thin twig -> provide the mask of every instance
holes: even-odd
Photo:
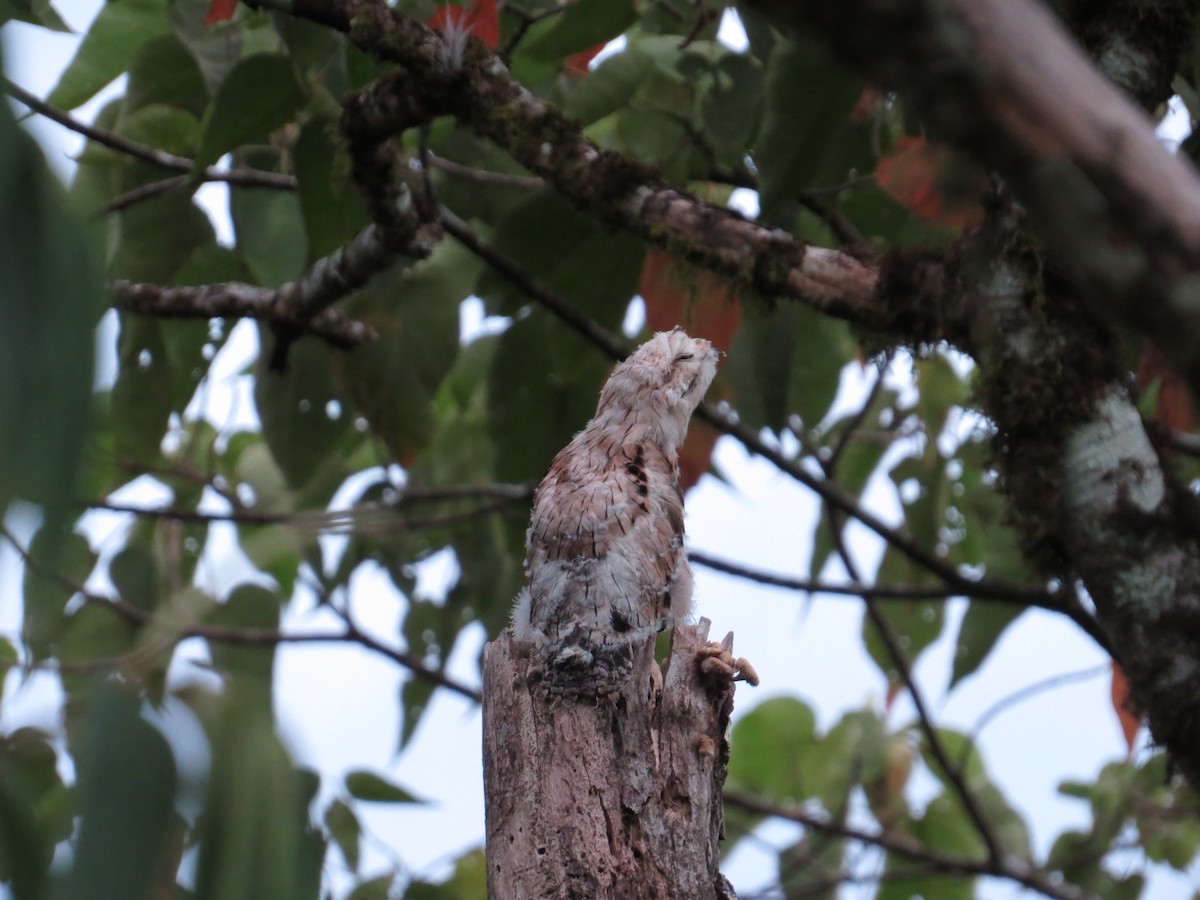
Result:
[[[499,172],[467,166],[442,157],[431,155],[428,159],[428,165],[455,177],[483,184],[513,188],[526,191],[535,191],[545,189],[546,185],[544,180],[535,176]]]
[[[314,510],[285,512],[236,508],[225,512],[202,512],[196,509],[173,507],[146,507],[103,500],[89,501],[86,508],[133,514],[140,517],[199,523],[225,522],[248,526],[264,526],[285,525],[321,534],[384,533],[420,530],[471,521],[531,499],[533,491],[522,485],[486,485],[482,486],[462,486],[462,491],[439,489],[404,494],[396,504],[366,506],[340,510]],[[401,504],[450,500],[481,497],[485,502],[434,516],[416,517],[402,515]]]
[[[865,831],[795,807],[784,807],[743,792],[726,788],[724,795],[725,804],[752,814],[785,819],[815,830],[833,834],[861,843],[881,848],[890,853],[927,864],[941,873],[966,877],[988,876],[1010,880],[1055,900],[1090,900],[1092,895],[1072,884],[1056,884],[1034,866],[1010,857],[999,860],[977,860],[948,855],[922,846],[911,840],[878,832]]]
[[[35,112],[89,139],[120,153],[161,168],[192,175],[194,164],[193,160],[154,148],[93,125],[82,123],[67,113],[53,107],[9,80],[4,79],[2,83],[4,91]],[[281,190],[296,190],[297,182],[293,176],[247,168],[224,170],[208,167],[201,173],[191,176],[195,182],[224,182],[236,186],[269,188]]]
[[[919,726],[930,752],[986,847],[988,858],[995,867],[1001,865],[1004,858],[1003,848],[992,825],[963,776],[963,770],[952,764],[947,750],[938,732],[900,640],[876,598],[864,596],[866,614],[882,640],[888,657],[905,687],[916,710]],[[840,519],[840,512],[827,504],[825,508],[837,553],[852,580],[861,582],[862,578],[854,558],[846,544],[843,532],[845,521]],[[827,477],[831,482],[836,475],[836,468],[831,466],[825,469]]]
[[[191,623],[178,628],[174,634],[173,643],[177,644],[185,639],[197,637],[223,644],[246,645],[275,645],[283,643],[355,643],[388,658],[412,672],[416,676],[479,703],[482,699],[480,692],[456,681],[440,671],[429,668],[413,655],[385,644],[353,627],[340,632],[314,633],[290,633],[268,628],[242,628]],[[31,555],[29,550],[1,523],[0,533],[13,547],[30,570],[54,581],[73,594],[78,594],[87,602],[108,609],[128,623],[140,626],[154,621],[154,614],[115,597],[106,596],[90,590],[83,584],[61,573],[53,571]]]

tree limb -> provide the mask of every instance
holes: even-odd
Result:
[[[857,0],[836,4],[807,0],[749,0],[749,5],[783,27],[817,29],[841,57],[887,88],[900,89],[939,135],[963,147],[1004,176],[1031,213],[1041,235],[1056,252],[1055,261],[1095,311],[1133,327],[1154,340],[1196,392],[1200,389],[1200,179],[1185,157],[1169,153],[1156,139],[1152,122],[1096,70],[1051,14],[1034,0]]]

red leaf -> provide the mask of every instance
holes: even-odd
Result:
[[[430,26],[448,36],[459,34],[472,34],[494,50],[499,45],[499,19],[495,0],[473,0],[469,6],[450,3],[440,6],[427,22]]]
[[[210,6],[205,18],[206,25],[213,25],[219,22],[231,19],[236,9],[237,0],[211,0]]]
[[[710,340],[714,346],[723,351],[727,350],[741,321],[741,306],[732,283],[711,271],[698,269],[674,258],[664,250],[652,249],[646,255],[638,290],[645,301],[647,324],[652,331],[666,331],[678,325],[683,327],[692,335]]]
[[[708,470],[714,446],[720,435],[716,429],[704,422],[693,419],[684,442],[679,450],[680,488],[685,492],[695,485]]]
[[[1114,661],[1112,665],[1111,699],[1113,707],[1117,715],[1127,748],[1127,756],[1132,756],[1137,736],[1142,723],[1141,716],[1137,714],[1130,697],[1129,685],[1125,673],[1119,664]]]
[[[1187,385],[1169,365],[1161,352],[1155,345],[1146,344],[1135,380],[1135,386],[1139,393],[1146,392],[1157,380],[1158,384],[1157,402],[1154,413],[1154,420],[1175,431],[1190,432],[1197,427],[1195,411]]]
[[[606,44],[599,44],[589,49],[570,55],[564,62],[563,70],[568,76],[580,78],[588,74],[591,61],[605,48]]]
[[[988,187],[988,181],[982,170],[947,146],[929,143],[921,137],[902,137],[878,163],[875,175],[879,186],[894,198],[933,224],[968,229],[981,226],[985,213],[979,199]]]

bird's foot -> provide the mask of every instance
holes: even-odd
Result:
[[[709,643],[697,650],[697,661],[702,678],[717,684],[744,681],[752,686],[757,686],[760,682],[758,674],[752,665],[744,658],[735,658],[732,653],[733,634],[731,631],[722,641]]]

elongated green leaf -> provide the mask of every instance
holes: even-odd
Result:
[[[15,900],[42,900],[46,895],[45,885],[53,854],[54,844],[70,835],[72,826],[70,809],[62,801],[65,790],[57,769],[57,758],[48,734],[30,727],[22,727],[0,738],[0,881],[8,885]]]
[[[0,460],[0,511],[16,496],[57,509],[74,497],[76,471],[87,428],[92,383],[93,335],[102,294],[99,270],[82,225],[65,204],[62,191],[33,141],[16,124],[8,105],[0,110],[0,235],[0,271],[4,271],[4,290],[0,292]]]
[[[48,0],[3,0],[0,4],[0,24],[13,19],[46,28],[57,32],[70,33],[71,29],[64,21]]]
[[[358,870],[360,858],[360,846],[362,831],[358,818],[352,809],[341,799],[333,801],[327,809],[324,818],[325,825],[342,855],[347,867],[354,872]]]
[[[320,874],[325,842],[309,823],[308,807],[319,783],[314,774],[297,768],[275,733],[268,712],[256,703],[244,706],[236,696],[229,699],[213,735],[213,760],[204,810],[195,830],[200,845],[195,878],[196,900],[256,900],[271,897],[317,900],[320,893]]]
[[[253,139],[264,139],[275,129],[291,121],[305,98],[296,81],[290,61],[285,56],[260,54],[242,60],[223,80],[205,117],[199,148],[195,160],[194,171],[199,172],[216,161],[225,153]]]
[[[551,17],[532,29],[530,35],[520,46],[521,54],[538,61],[553,61],[606,43],[623,32],[637,20],[637,13],[631,0],[577,0],[561,14]]]
[[[370,222],[360,191],[350,177],[350,163],[341,140],[336,120],[331,116],[318,118],[305,124],[292,151],[299,187],[299,197],[310,258],[315,259],[328,255],[351,239]]]
[[[379,775],[365,770],[355,770],[346,775],[345,782],[347,790],[352,797],[364,801],[390,803],[420,803],[424,802],[411,793]]]
[[[115,452],[122,461],[147,465],[158,457],[172,407],[172,371],[162,339],[163,322],[123,311],[120,315],[121,328],[118,344],[118,375],[112,391],[112,412],[114,419]]]
[[[851,110],[862,89],[861,81],[836,65],[818,48],[807,42],[779,42],[775,47],[767,64],[763,124],[755,159],[759,172],[763,215],[769,219],[777,215],[783,204],[813,184],[840,129],[848,123]]]
[[[379,334],[379,341],[335,358],[336,368],[343,391],[352,399],[354,411],[366,418],[372,433],[381,439],[397,460],[405,464],[431,440],[434,431],[433,398],[437,388],[453,364],[458,350],[459,305],[469,294],[479,271],[478,262],[451,243],[442,243],[431,258],[411,267],[396,266],[381,274],[346,302],[347,313],[372,325]]]
[[[201,71],[193,56],[174,34],[164,34],[145,43],[134,57],[130,67],[124,107],[127,112],[133,112],[147,105],[160,104],[183,109],[199,120],[207,107],[208,95]]]
[[[49,105],[68,110],[79,107],[127,69],[137,49],[151,39],[167,32],[166,0],[110,0],[101,9],[71,61],[48,98]]]
[[[748,309],[730,347],[729,356],[722,369],[734,387],[737,408],[741,419],[757,427],[765,426],[777,430],[787,427],[790,417],[799,416],[805,428],[814,428],[825,415],[837,392],[842,368],[856,353],[856,343],[843,323],[820,316],[798,304],[781,304],[768,311],[752,306]]]
[[[299,488],[309,483],[324,466],[336,464],[330,453],[351,428],[350,417],[344,413],[348,402],[333,378],[328,348],[313,341],[300,341],[291,347],[286,372],[270,371],[262,355],[256,365],[255,400],[262,423],[263,435],[271,452],[291,487]],[[260,328],[260,340],[265,348],[272,346],[273,338],[268,329]]]
[[[53,527],[43,527],[36,535],[28,550],[36,563],[26,566],[24,577],[24,616],[22,626],[22,640],[34,659],[42,659],[54,654],[66,620],[65,609],[74,592],[71,585],[85,583],[96,559],[85,539],[76,533],[56,534]]]
[[[164,857],[174,815],[176,776],[173,756],[163,736],[140,715],[140,700],[111,685],[99,690],[87,717],[81,755],[77,756],[81,825],[73,863],[63,895],[68,900],[126,900],[133,897],[145,897],[164,871]]]

